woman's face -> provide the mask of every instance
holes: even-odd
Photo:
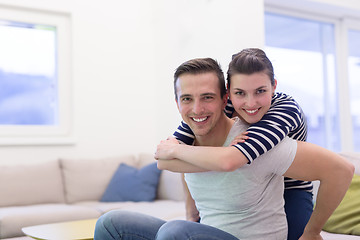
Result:
[[[271,85],[270,77],[263,72],[259,72],[248,75],[246,74],[234,74],[231,78],[231,85],[229,90],[230,98],[232,102],[237,115],[245,121],[250,124],[258,122],[269,109],[271,105],[271,100],[276,88],[276,79],[274,87]]]

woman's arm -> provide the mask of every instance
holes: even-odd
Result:
[[[188,173],[205,172],[210,170],[205,169],[189,163],[176,159],[166,160],[168,159],[157,159],[157,165],[158,169],[162,170],[166,170],[174,172],[183,173]]]
[[[301,180],[309,181],[318,180],[320,181],[320,185],[317,196],[316,205],[309,221],[305,228],[304,233],[301,239],[317,239],[316,236],[319,236],[322,228],[330,216],[340,203],[344,196],[351,182],[354,171],[354,166],[344,158],[326,149],[310,143],[302,142],[298,142],[298,145],[296,155],[292,164],[283,176],[285,176]]]
[[[189,145],[193,145],[194,139],[195,138],[193,133],[189,126],[183,121],[182,121],[173,135],[176,139],[182,143]]]
[[[180,144],[173,138],[168,138],[167,140],[163,140],[157,147],[157,150],[155,154],[155,158],[159,160],[165,160],[168,168],[169,168],[172,163],[171,162],[176,160],[167,160],[170,159],[175,159],[178,161],[180,160],[198,168],[208,171],[224,171],[226,172],[233,171],[239,168],[248,163],[246,157],[239,153],[239,151],[234,147],[218,147],[192,146]],[[176,169],[175,165],[170,167],[173,169]],[[198,169],[193,169],[195,170],[190,172],[198,171]],[[186,170],[192,170],[190,167]],[[178,165],[181,163],[175,163]],[[183,171],[186,168],[182,168]]]
[[[298,103],[291,97],[282,93],[276,93],[272,100],[272,104],[269,110],[262,118],[259,122],[253,124],[246,130],[248,139],[237,143],[233,141],[233,145],[242,153],[247,157],[250,163],[259,156],[267,152],[275,146],[287,136],[300,141],[305,141],[307,133],[305,117]]]
[[[299,130],[293,137],[299,140],[306,140],[306,131],[305,118],[299,105],[288,95],[277,93],[274,98],[272,106],[260,121],[250,126],[247,131],[247,135],[249,138],[242,142],[233,145],[233,147],[193,147],[189,148],[182,145],[182,147],[174,146],[158,145],[158,150],[155,157],[162,159],[179,159],[204,169],[216,171],[232,171],[242,166],[246,163],[251,163],[254,159],[268,151],[278,144],[282,139],[290,133],[290,131],[298,128]],[[177,139],[189,145],[192,145],[194,138],[193,132],[185,122],[182,122],[174,134]],[[229,99],[226,107],[227,115],[231,115],[231,102]]]

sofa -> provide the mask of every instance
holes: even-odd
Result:
[[[138,169],[143,169],[154,163],[153,154],[142,153],[137,156],[130,155],[118,157],[98,159],[60,159],[43,163],[20,165],[0,165],[0,239],[11,238],[21,240],[31,239],[24,236],[20,228],[40,224],[95,218],[112,209],[124,209],[146,213],[166,220],[175,219],[185,219],[184,199],[180,174],[164,171],[160,173],[153,200],[139,201],[139,199],[123,199],[119,201],[111,201],[111,199],[103,199],[112,183],[126,186],[128,182],[133,182],[134,178],[126,179],[126,177],[117,182],[113,180],[121,166],[125,164]],[[360,240],[360,236],[350,235],[356,233],[356,229],[360,229],[360,222],[353,221],[351,228],[347,228],[347,232],[337,226],[344,226],[337,222],[348,222],[341,219],[355,217],[351,208],[349,212],[340,212],[340,218],[336,217],[339,213],[334,212],[335,227],[330,225],[322,234],[324,240]],[[341,155],[351,161],[356,167],[355,173],[360,175],[360,153],[341,153]],[[344,200],[354,199],[356,205],[352,208],[360,210],[360,202],[358,197],[346,196]],[[315,181],[314,193],[316,197],[318,183]],[[357,185],[352,185],[356,193],[360,191]],[[341,209],[342,202],[337,210]],[[110,194],[108,198],[114,197]],[[360,216],[360,213],[355,215]]]
[[[137,187],[131,184],[142,178],[140,170],[134,173],[134,169],[144,169],[152,164],[156,164],[152,154],[143,153],[136,156],[131,155],[98,159],[61,159],[33,164],[11,165],[0,165],[0,239],[22,237],[18,239],[26,239],[21,229],[27,226],[68,221],[97,218],[104,213],[113,209],[124,209],[146,213],[166,220],[173,219],[185,219],[185,210],[183,198],[183,192],[180,174],[167,171],[161,171],[153,167],[143,175],[152,177],[152,185],[135,193]],[[112,182],[125,187],[123,191],[125,198],[112,194],[109,187]],[[121,167],[126,170],[123,178],[119,178],[114,182],[114,177]],[[146,178],[141,181],[148,181]]]

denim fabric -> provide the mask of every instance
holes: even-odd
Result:
[[[313,211],[313,202],[312,193],[305,191],[302,189],[289,189],[284,191],[285,209],[288,225],[288,240],[298,240],[302,234],[306,225],[308,222],[311,215]]]
[[[239,240],[230,234],[213,227],[199,223],[182,220],[177,220],[166,222],[160,219],[139,213],[120,210],[114,210],[105,214],[98,219],[95,230],[94,240],[106,240],[110,239],[133,240]]]

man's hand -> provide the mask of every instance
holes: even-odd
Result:
[[[195,206],[193,207],[188,207],[187,205],[186,210],[186,220],[195,222],[199,222],[200,218],[199,213]]]
[[[162,140],[158,145],[155,154],[155,159],[161,159],[168,160],[173,159],[175,158],[173,154],[174,152],[174,148],[180,143],[173,137],[169,137],[165,140]]]
[[[236,144],[245,142],[245,141],[250,138],[247,136],[248,132],[244,132],[242,133],[233,139],[233,140],[230,145],[230,146],[232,145],[236,145]]]

